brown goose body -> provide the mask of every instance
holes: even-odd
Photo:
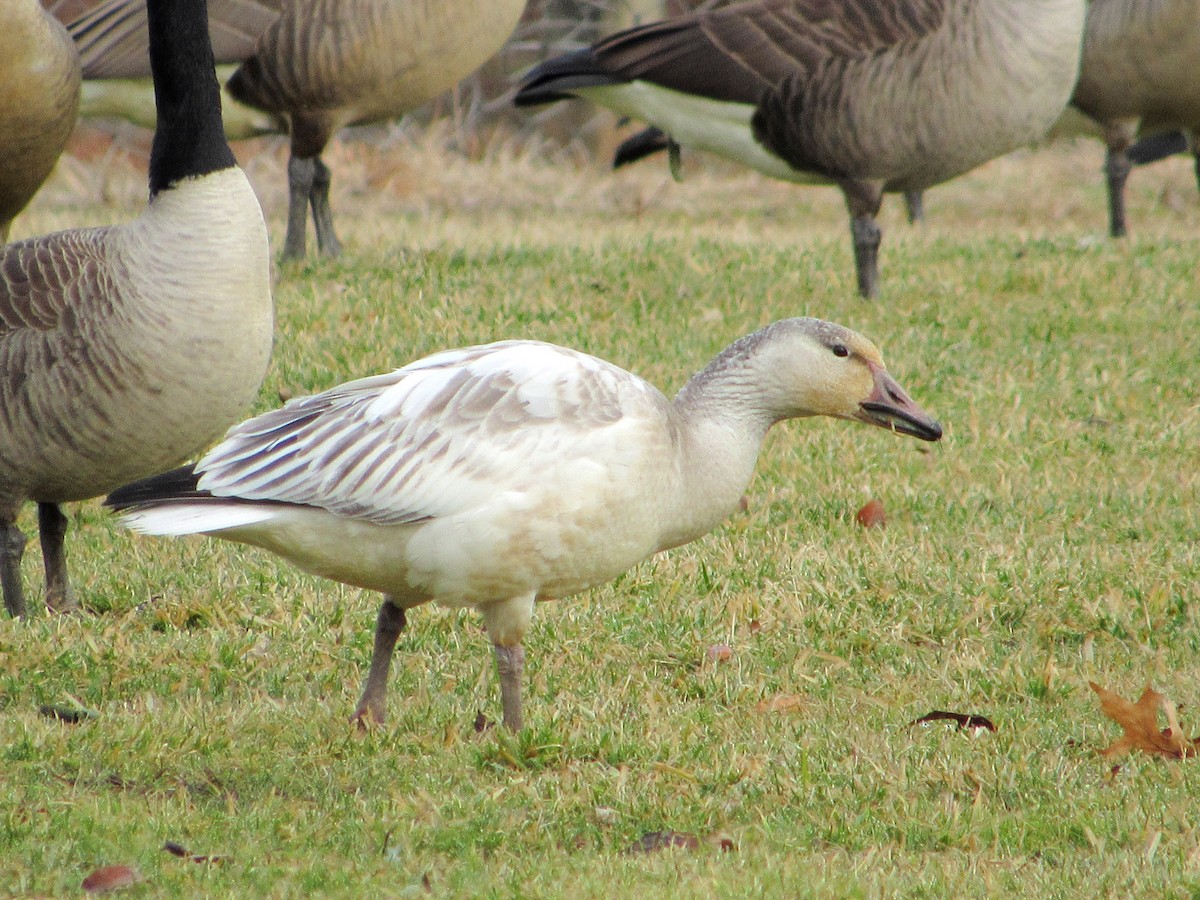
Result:
[[[1200,4],[1192,0],[1092,0],[1088,9],[1080,75],[1071,104],[1099,123],[1107,149],[1106,171],[1108,182],[1111,235],[1120,237],[1127,232],[1124,187],[1132,164],[1128,152],[1138,136],[1182,129],[1192,132],[1198,182],[1200,178],[1200,155],[1193,140],[1200,129]]]
[[[37,501],[49,607],[73,606],[62,550],[66,521],[57,504],[98,496],[134,477],[183,461],[218,436],[253,403],[269,359],[273,324],[269,253],[265,223],[252,188],[235,161],[221,130],[219,89],[204,28],[204,0],[152,0],[150,28],[159,119],[149,169],[150,202],[139,217],[123,225],[58,232],[0,247],[0,574],[6,607],[13,616],[26,612],[19,569],[25,538],[14,522],[25,501]]]
[[[883,192],[919,192],[1040,137],[1063,111],[1075,79],[1083,24],[1083,0],[790,0],[754,0],[624,31],[583,51],[548,61],[530,72],[515,100],[521,106],[577,95],[657,126],[679,144],[724,155],[774,177],[796,182],[837,184],[843,191],[852,217],[860,290],[868,296],[876,292],[878,229],[874,222]]]
[[[282,14],[262,35],[252,55],[226,84],[231,95],[245,105],[284,117],[289,123],[291,142],[289,166],[289,216],[283,256],[288,259],[302,258],[306,251],[307,206],[311,206],[318,246],[323,253],[336,256],[340,251],[328,198],[330,174],[319,155],[341,127],[398,117],[447,90],[498,51],[516,25],[526,0],[296,0],[284,4]]]
[[[286,121],[291,135],[288,226],[283,256],[290,259],[305,256],[308,206],[312,212],[319,249],[331,256],[341,252],[328,199],[330,175],[319,154],[342,127],[398,117],[443,93],[501,49],[518,22],[526,0],[210,0],[210,29],[217,62],[242,62],[226,86],[236,101]],[[136,24],[145,0],[59,0],[65,2],[98,4],[71,26],[84,60],[85,74],[110,77],[144,74],[145,50]]]
[[[80,94],[80,66],[75,48],[65,29],[41,8],[37,0],[8,0],[0,42],[0,161],[0,244],[7,240],[12,222],[50,174],[75,124]]]

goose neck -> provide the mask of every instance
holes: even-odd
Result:
[[[156,99],[157,125],[150,161],[150,190],[151,196],[185,178],[199,176],[234,166],[235,160],[223,133],[220,102],[220,89],[215,74],[215,61],[209,37],[206,0],[147,0],[149,52]]]

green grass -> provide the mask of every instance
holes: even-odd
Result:
[[[881,344],[894,375],[948,430],[934,447],[843,422],[794,421],[770,436],[744,511],[704,540],[643,563],[612,584],[539,609],[527,640],[527,731],[515,737],[472,728],[477,711],[500,715],[491,656],[477,616],[425,607],[413,614],[396,656],[389,725],[360,736],[347,724],[367,662],[377,597],[301,574],[269,555],[212,541],[140,538],[121,531],[94,501],[71,509],[70,566],[88,615],[0,622],[0,894],[70,895],[97,865],[133,864],[145,878],[128,896],[862,896],[897,895],[1196,896],[1200,891],[1198,764],[1128,757],[1117,771],[1097,754],[1119,731],[1100,716],[1089,678],[1134,699],[1148,680],[1181,705],[1185,730],[1200,735],[1200,516],[1200,310],[1196,281],[1200,208],[1186,159],[1136,173],[1131,182],[1132,240],[1107,240],[1097,144],[1019,154],[930,193],[926,227],[907,228],[893,202],[884,218],[883,297],[873,304],[854,296],[847,226],[835,191],[792,188],[689,160],[687,181],[676,186],[654,165],[618,175],[536,160],[499,145],[486,164],[445,156],[433,139],[385,154],[349,144],[333,162],[345,258],[281,270],[276,351],[257,407],[398,365],[439,348],[510,337],[546,338],[631,367],[670,393],[727,342],[775,318],[809,313],[853,326]],[[17,227],[21,234],[133,216],[144,194],[140,173],[110,162],[96,174],[69,160]],[[282,152],[270,143],[248,162],[277,242],[282,234]],[[984,735],[907,724],[934,708],[987,715],[999,729]],[[646,831],[696,833],[700,849],[632,856],[621,852]],[[886,504],[887,528],[863,531],[853,513],[872,496]],[[92,717],[71,726],[38,713],[42,704],[89,709]],[[33,541],[24,566],[32,603],[40,602],[40,559]],[[224,861],[196,864],[161,851],[168,839]],[[788,711],[758,711],[764,699],[798,697]],[[705,650],[724,642],[731,659],[714,664]]]

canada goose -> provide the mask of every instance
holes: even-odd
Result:
[[[228,93],[241,104],[288,120],[291,144],[288,225],[282,257],[296,260],[305,256],[307,211],[311,205],[319,250],[331,256],[340,252],[329,203],[330,172],[320,153],[342,127],[398,117],[443,93],[501,49],[518,22],[526,0],[215,0],[210,1],[213,32],[227,30],[233,34],[221,62],[239,56],[244,61],[227,83]],[[115,74],[137,74],[129,26],[143,0],[103,0],[103,6],[73,31],[85,60],[117,53],[127,61]],[[246,50],[238,50],[248,36],[254,39]]]
[[[150,199],[146,210],[133,221],[112,227],[70,230],[16,242],[0,248],[0,571],[6,608],[15,617],[26,612],[19,569],[25,538],[14,522],[25,500],[37,501],[49,607],[62,610],[73,605],[63,554],[65,519],[58,504],[99,496],[128,481],[178,463],[210,443],[242,416],[255,397],[270,356],[273,319],[266,227],[255,194],[236,163],[221,130],[219,91],[206,32],[204,0],[150,0],[149,39],[159,116],[149,168]]]
[[[1194,0],[1090,0],[1079,79],[1071,103],[1100,124],[1107,148],[1106,171],[1109,200],[1110,233],[1114,238],[1126,235],[1125,183],[1133,163],[1127,154],[1137,135],[1186,129],[1194,134],[1200,127],[1200,4]],[[1200,154],[1193,146],[1198,184],[1200,180]]]
[[[0,38],[0,160],[0,245],[8,240],[12,221],[27,204],[51,172],[74,127],[79,103],[81,72],[75,48],[64,28],[41,8],[37,0],[10,0]]]
[[[530,70],[514,100],[519,105],[535,105],[576,95],[659,127],[681,145],[714,152],[776,178],[803,183],[830,183],[841,187],[850,213],[859,289],[865,297],[877,294],[878,213],[883,192],[915,192],[947,180],[1041,136],[1064,108],[1075,80],[1084,18],[1084,0],[752,0],[626,30],[585,49],[549,60]]]
[[[858,420],[930,441],[939,440],[942,428],[888,375],[877,347],[854,331],[815,319],[787,319],[733,343],[685,386],[672,403],[640,377],[589,355],[538,341],[510,341],[438,353],[390,373],[356,380],[237,425],[200,463],[122,488],[106,500],[138,532],[175,535],[202,533],[263,547],[315,574],[386,594],[378,619],[370,671],[354,718],[383,721],[390,656],[408,610],[431,600],[450,607],[475,607],[483,616],[499,667],[504,725],[521,728],[522,642],[536,599],[560,598],[610,580],[649,555],[702,537],[738,506],[768,428],[784,419],[816,415]]]

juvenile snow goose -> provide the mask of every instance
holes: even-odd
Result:
[[[241,104],[287,120],[290,129],[289,210],[283,258],[297,259],[305,256],[307,214],[311,205],[318,247],[329,256],[341,252],[329,203],[330,171],[320,157],[329,140],[343,127],[400,117],[452,87],[499,50],[517,25],[526,0],[214,0],[210,0],[214,35],[228,32],[229,41],[221,40],[221,61],[245,60],[227,83],[227,90]],[[104,0],[103,7],[72,32],[82,39],[81,55],[103,60],[111,51],[125,62],[110,74],[137,75],[130,25],[144,0]]]
[[[259,203],[222,135],[219,94],[207,35],[204,0],[150,0],[149,37],[159,117],[149,168],[150,201],[142,215],[127,224],[50,234],[0,247],[0,568],[6,609],[16,617],[26,612],[19,569],[25,538],[14,522],[24,501],[37,500],[49,607],[62,609],[73,605],[63,553],[65,519],[58,504],[99,496],[126,482],[177,464],[212,442],[244,414],[255,397],[268,362],[273,332],[267,235]]]
[[[1200,129],[1200,4],[1193,0],[1092,0],[1088,9],[1080,75],[1071,103],[1100,124],[1107,149],[1106,170],[1111,235],[1116,238],[1127,234],[1125,184],[1134,161],[1128,155],[1138,133],[1151,135],[1185,129],[1195,135]],[[1197,177],[1200,184],[1200,152],[1193,145]],[[1178,148],[1178,134],[1167,143]]]
[[[9,0],[0,35],[0,161],[0,245],[8,240],[12,220],[26,206],[53,169],[74,127],[79,104],[81,71],[75,47],[65,29],[34,0]]]
[[[656,126],[682,146],[711,151],[773,177],[795,182],[835,184],[842,189],[850,215],[859,290],[865,297],[877,294],[880,233],[876,220],[883,193],[919,191],[945,181],[1040,137],[1062,112],[1076,80],[1085,0],[751,0],[625,30],[585,49],[546,61],[529,72],[514,100],[519,105],[533,105],[578,96]]]
[[[642,559],[705,535],[739,505],[767,430],[779,420],[816,415],[858,420],[930,441],[939,440],[942,428],[888,375],[877,347],[854,331],[815,319],[787,319],[734,342],[686,385],[672,403],[643,379],[602,360],[560,346],[528,341],[510,341],[438,353],[393,372],[359,380],[288,404],[237,426],[197,464],[121,488],[106,500],[138,532],[170,535],[201,533],[267,548],[310,572],[386,595],[378,616],[372,660],[355,719],[383,721],[390,658],[408,609],[429,602],[479,609],[495,649],[505,726],[521,728],[522,641],[537,599],[561,598],[612,579]]]

